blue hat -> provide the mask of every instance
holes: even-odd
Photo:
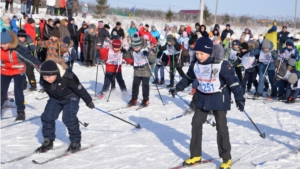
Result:
[[[63,42],[68,45],[70,45],[70,37],[66,36],[65,38],[64,36]]]
[[[211,55],[213,51],[213,44],[212,40],[205,36],[204,36],[200,38],[199,38],[196,43],[194,50],[203,52]]]
[[[294,46],[294,42],[293,39],[288,39],[286,42],[286,46]]]
[[[271,29],[275,31],[277,31],[277,28],[274,24]]]
[[[230,27],[230,24],[226,24],[226,27]]]
[[[1,42],[0,43],[2,44],[6,44],[12,42],[12,37],[8,31],[4,28],[3,28],[1,32]]]

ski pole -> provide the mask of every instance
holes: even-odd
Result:
[[[97,88],[97,84],[98,72],[98,65],[99,61],[98,60],[97,67],[96,76],[95,89],[95,97],[97,97],[97,91],[96,93]]]
[[[96,107],[95,108],[95,109],[106,114],[116,118],[120,120],[133,126],[136,126],[134,127],[140,129],[141,128],[140,124],[135,125],[125,120],[114,115],[110,113],[100,109]]]
[[[83,125],[85,127],[86,127],[90,124],[89,123],[83,122],[83,124],[80,120],[79,123]]]
[[[181,96],[176,93],[176,97],[177,96],[185,103],[189,106],[189,103],[184,100]],[[212,122],[209,121],[207,120],[205,121],[214,127],[216,126],[215,122],[210,123]],[[177,116],[176,118],[178,118]]]
[[[170,72],[166,67],[165,65],[164,68],[170,75]],[[174,77],[174,81],[177,83],[180,83],[175,79]]]
[[[265,133],[261,133],[261,131],[259,129],[250,117],[245,110],[243,111],[244,113],[255,127],[259,133],[260,135],[260,137],[265,138]]]
[[[109,99],[112,91],[112,87],[111,87],[107,100],[108,103],[109,101]],[[114,80],[115,76],[112,76],[112,80]],[[111,85],[112,85],[112,84],[111,83]]]

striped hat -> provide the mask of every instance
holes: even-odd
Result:
[[[134,35],[131,40],[131,47],[136,48],[137,47],[141,47],[142,46],[142,42],[139,36],[138,35]]]

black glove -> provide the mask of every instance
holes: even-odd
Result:
[[[175,89],[170,89],[169,91],[169,95],[170,93],[174,98],[177,93],[177,90]]]
[[[244,111],[245,101],[236,101],[236,106],[237,104],[238,110],[240,110],[242,113]]]
[[[88,103],[85,105],[91,109],[95,108],[95,106],[93,102],[89,102],[91,103]]]
[[[296,58],[295,54],[291,54],[291,58],[297,59]]]
[[[148,57],[149,56],[149,52],[145,50],[143,51],[143,55]]]
[[[237,60],[235,60],[232,64],[233,67],[237,67],[241,62],[240,58],[237,58]]]
[[[124,54],[127,52],[126,49],[122,48],[120,51]]]

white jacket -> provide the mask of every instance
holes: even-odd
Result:
[[[47,0],[46,3],[47,6],[55,6],[56,0]]]

